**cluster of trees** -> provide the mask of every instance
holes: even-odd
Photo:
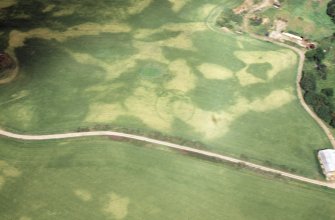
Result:
[[[317,76],[323,80],[327,80],[327,66],[323,62],[325,57],[325,53],[322,48],[317,48],[317,49],[309,51],[306,54],[307,62],[311,62],[314,63],[315,67],[314,69],[308,71],[304,71],[302,79],[300,83],[301,87],[305,91],[304,96],[306,103],[310,105],[318,116],[327,123],[333,127],[335,127],[335,109],[332,100],[334,93],[332,88],[326,88],[319,91],[317,89]]]
[[[327,8],[327,13],[331,18],[334,23],[335,23],[335,0],[332,0],[328,3]]]

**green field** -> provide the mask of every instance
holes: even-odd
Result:
[[[167,150],[156,150],[157,146],[126,142],[117,142],[107,139],[99,138],[95,139],[83,139],[63,141],[23,143],[1,139],[0,147],[0,219],[4,220],[17,219],[21,220],[98,219],[181,219],[264,220],[270,219],[287,220],[313,220],[317,219],[332,220],[335,209],[335,195],[334,191],[308,185],[277,179],[246,170],[239,170],[228,165],[224,165],[194,158]]]
[[[122,129],[129,132],[147,134],[158,132],[165,136],[200,142],[209,150],[246,159],[315,178],[321,178],[314,152],[329,146],[326,136],[300,105],[296,97],[295,81],[298,57],[292,51],[248,37],[214,32],[205,25],[206,17],[219,3],[231,8],[236,7],[242,1],[205,1],[195,0],[189,3],[181,1],[172,4],[168,1],[123,1],[101,2],[93,6],[88,2],[78,3],[71,1],[57,6],[40,1],[21,1],[11,7],[3,10],[10,21],[2,35],[8,51],[15,54],[20,66],[19,76],[9,84],[0,85],[0,123],[2,128],[22,133],[51,133],[73,131],[80,129]]]

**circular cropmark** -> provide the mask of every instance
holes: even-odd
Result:
[[[186,96],[183,92],[175,90],[168,90],[170,91],[165,91],[161,93],[157,99],[156,104],[156,109],[159,116],[161,118],[166,121],[171,121],[175,118],[178,118],[184,121],[187,121],[191,119],[194,114],[195,108],[190,98]]]

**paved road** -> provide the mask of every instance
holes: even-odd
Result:
[[[252,163],[231,157],[207,151],[196,149],[189,147],[158,140],[142,136],[110,131],[96,131],[86,132],[66,133],[62,134],[40,135],[28,135],[18,134],[2,130],[0,130],[0,135],[16,139],[28,141],[56,140],[62,139],[75,138],[97,136],[104,136],[119,137],[131,139],[145,142],[165,146],[171,148],[188,152],[208,157],[230,162],[236,164],[242,164],[248,167],[262,171],[268,172],[273,174],[277,174],[288,178],[312,184],[326,187],[335,189],[335,184],[327,182],[310,179],[305,177],[274,169]]]

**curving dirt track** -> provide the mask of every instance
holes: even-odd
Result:
[[[159,145],[168,147],[173,149],[180,150],[220,160],[225,161],[236,164],[242,164],[250,168],[278,175],[292,179],[312,184],[326,187],[335,189],[335,183],[332,183],[321,181],[311,179],[301,176],[278,170],[259,165],[238,159],[231,157],[207,151],[196,149],[189,147],[185,146],[158,140],[142,136],[135,135],[124,133],[109,131],[94,131],[88,132],[66,133],[62,134],[40,135],[28,135],[18,134],[2,130],[0,130],[0,135],[16,139],[30,141],[55,140],[73,138],[87,137],[98,136],[104,136],[119,137],[131,139]]]
[[[72,138],[76,138],[98,136],[120,137],[160,145],[173,149],[180,150],[195,154],[236,164],[242,164],[247,167],[261,171],[278,175],[295,180],[307,183],[330,188],[335,189],[335,183],[316,180],[293,174],[253,163],[227,156],[203,150],[196,149],[189,147],[168,142],[154,139],[143,136],[110,131],[96,131],[84,132],[68,133],[44,135],[32,135],[12,133],[4,130],[0,130],[0,135],[6,137],[20,140],[31,141],[56,140]],[[316,115],[308,106],[304,101],[301,88],[299,84],[302,74],[302,72],[305,56],[303,51],[297,48],[281,43],[276,42],[268,38],[250,34],[253,37],[264,41],[268,41],[293,50],[294,51],[299,54],[300,58],[298,71],[296,83],[299,101],[304,108],[316,121],[325,132],[326,132],[329,139],[335,149],[335,141],[329,129]],[[206,23],[210,29],[219,33],[222,33],[212,26],[210,21]],[[212,19],[216,16],[212,14],[208,17]],[[216,13],[215,8],[212,12]]]

